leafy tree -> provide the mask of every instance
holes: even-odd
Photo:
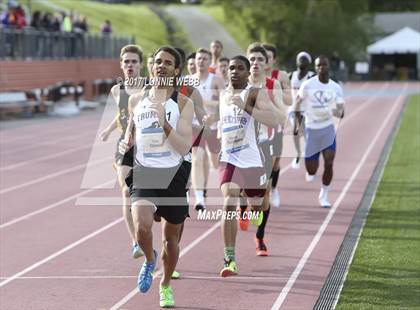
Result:
[[[256,41],[275,43],[279,51],[278,56],[281,63],[294,65],[295,56],[299,51],[304,50],[315,56],[321,54],[330,55],[337,51],[341,58],[351,62],[363,55],[366,46],[369,42],[372,24],[370,19],[362,18],[368,9],[368,3],[364,0],[277,0],[252,1],[248,0],[218,0],[223,6],[227,17],[248,33],[249,37]]]

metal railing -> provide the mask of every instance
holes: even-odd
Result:
[[[20,60],[31,59],[43,59],[96,58],[115,58],[119,57],[120,49],[125,45],[134,43],[134,39],[127,36],[123,37],[105,36],[80,33],[51,32],[45,31],[39,31],[29,28],[20,30],[9,28],[0,28],[0,59]]]

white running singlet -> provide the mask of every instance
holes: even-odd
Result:
[[[232,94],[229,89],[222,92],[221,96],[220,105],[221,141],[221,154],[220,161],[228,163],[240,168],[259,167],[263,167],[263,163],[257,139],[257,123],[255,119],[245,111],[232,104],[228,103],[228,101]],[[244,103],[251,87],[249,84],[239,95]]]
[[[136,154],[135,158],[137,163],[145,167],[166,168],[177,166],[183,159],[183,158],[172,146],[168,140],[163,129],[159,124],[158,118],[156,113],[150,109],[151,102],[147,96],[143,100],[138,103],[133,112],[136,136]],[[178,103],[171,98],[169,98],[164,104],[166,112],[166,119],[174,130],[176,129],[180,114]]]

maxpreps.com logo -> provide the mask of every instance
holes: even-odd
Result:
[[[221,220],[219,219],[228,220],[238,220],[241,218],[241,212],[239,211],[227,211],[220,209],[216,210],[203,210],[199,212],[198,211],[197,219],[200,220]],[[258,220],[260,213],[260,211],[244,211],[242,214],[242,218],[244,219],[253,220]]]

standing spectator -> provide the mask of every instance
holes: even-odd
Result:
[[[112,33],[112,28],[110,20],[105,20],[101,27],[101,31],[104,38],[103,41],[104,46],[103,44],[104,57],[107,58],[111,56],[111,50],[110,52],[111,46],[110,38]]]
[[[81,19],[80,27],[84,33],[88,33],[89,31],[89,26],[87,20],[87,18],[83,16]]]
[[[35,11],[32,16],[32,19],[30,25],[34,30],[41,30],[42,26],[41,13],[40,11]]]
[[[46,13],[45,13],[40,22],[40,23],[42,30],[47,31],[52,31],[52,14],[48,12]]]
[[[101,31],[103,35],[111,35],[112,33],[112,28],[110,20],[105,20],[105,21],[101,28]]]
[[[34,30],[31,34],[31,39],[33,43],[32,44],[36,47],[35,56],[40,58],[43,54],[44,46],[44,36],[43,34],[38,31],[40,31],[42,27],[41,12],[39,11],[35,11],[32,16],[32,18],[30,24],[31,29]]]
[[[0,16],[1,26],[5,28],[7,28],[9,25],[9,17],[12,12],[12,10],[10,7],[9,9],[2,12]]]
[[[17,29],[21,30],[22,29],[27,26],[26,18],[25,13],[21,5],[18,5],[15,9],[16,25]]]
[[[65,32],[71,32],[72,30],[72,20],[70,16],[69,16],[64,12],[62,12],[62,31]]]
[[[54,16],[51,17],[51,25],[50,29],[51,31],[55,31],[57,32],[61,30],[62,26],[62,16],[61,14],[56,12],[55,14],[54,12]]]

